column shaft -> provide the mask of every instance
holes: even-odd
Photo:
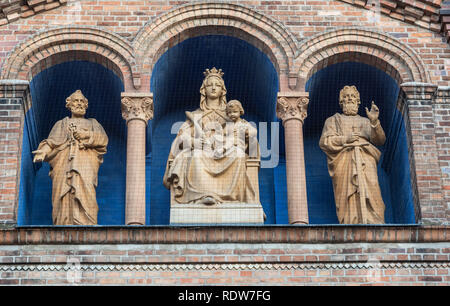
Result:
[[[126,225],[141,225],[145,224],[145,146],[146,124],[143,120],[137,119],[133,119],[128,122],[127,126],[128,130],[127,141],[127,157],[126,180]]]
[[[305,170],[303,140],[302,121],[295,119],[291,119],[284,122],[285,136],[286,162],[286,173],[288,196],[288,208],[289,224],[308,224],[308,217]]]
[[[277,116],[282,120],[285,132],[286,168],[287,189],[288,197],[288,215],[290,224],[308,224],[308,214],[305,170],[303,136],[303,122],[307,115],[307,106],[309,102],[308,93],[290,92],[278,94],[277,111]]]
[[[146,135],[146,128],[148,120],[153,119],[153,95],[150,93],[122,93],[122,116],[127,122],[127,147],[126,190],[126,202],[125,221],[127,225],[145,225],[146,205],[145,155]]]

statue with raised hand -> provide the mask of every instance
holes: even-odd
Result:
[[[339,102],[344,114],[337,113],[326,120],[319,143],[320,147],[327,156],[328,170],[333,182],[333,186],[338,219],[341,224],[385,224],[384,214],[385,208],[378,182],[377,165],[382,153],[375,147],[385,144],[385,134],[380,124],[379,117],[379,109],[373,101],[370,110],[365,107],[367,118],[359,116],[358,111],[360,103],[360,95],[355,86],[346,86],[340,91]]]

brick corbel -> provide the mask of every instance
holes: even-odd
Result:
[[[404,93],[407,100],[432,101],[436,98],[438,86],[434,84],[426,83],[412,82],[408,82],[400,85],[400,86]]]

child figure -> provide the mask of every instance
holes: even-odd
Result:
[[[258,150],[257,139],[257,130],[251,124],[240,117],[245,113],[241,104],[238,100],[230,100],[226,106],[226,111],[227,115],[232,122],[231,124],[227,122],[226,131],[227,140],[225,146],[225,150],[227,153],[236,152],[237,156],[242,157],[246,154],[250,157],[257,157]]]

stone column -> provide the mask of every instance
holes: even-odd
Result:
[[[125,221],[127,225],[145,225],[145,160],[146,128],[148,121],[153,118],[153,95],[150,93],[130,93],[124,92],[121,94],[122,114],[127,123],[127,154],[126,177],[126,210]]]
[[[278,95],[277,108],[276,106],[277,117],[281,119],[284,127],[285,133],[286,167],[286,172],[288,199],[288,215],[290,224],[309,224],[308,215],[305,168],[303,137],[303,122],[307,115],[307,108],[309,101],[309,94],[305,92],[280,92]]]

